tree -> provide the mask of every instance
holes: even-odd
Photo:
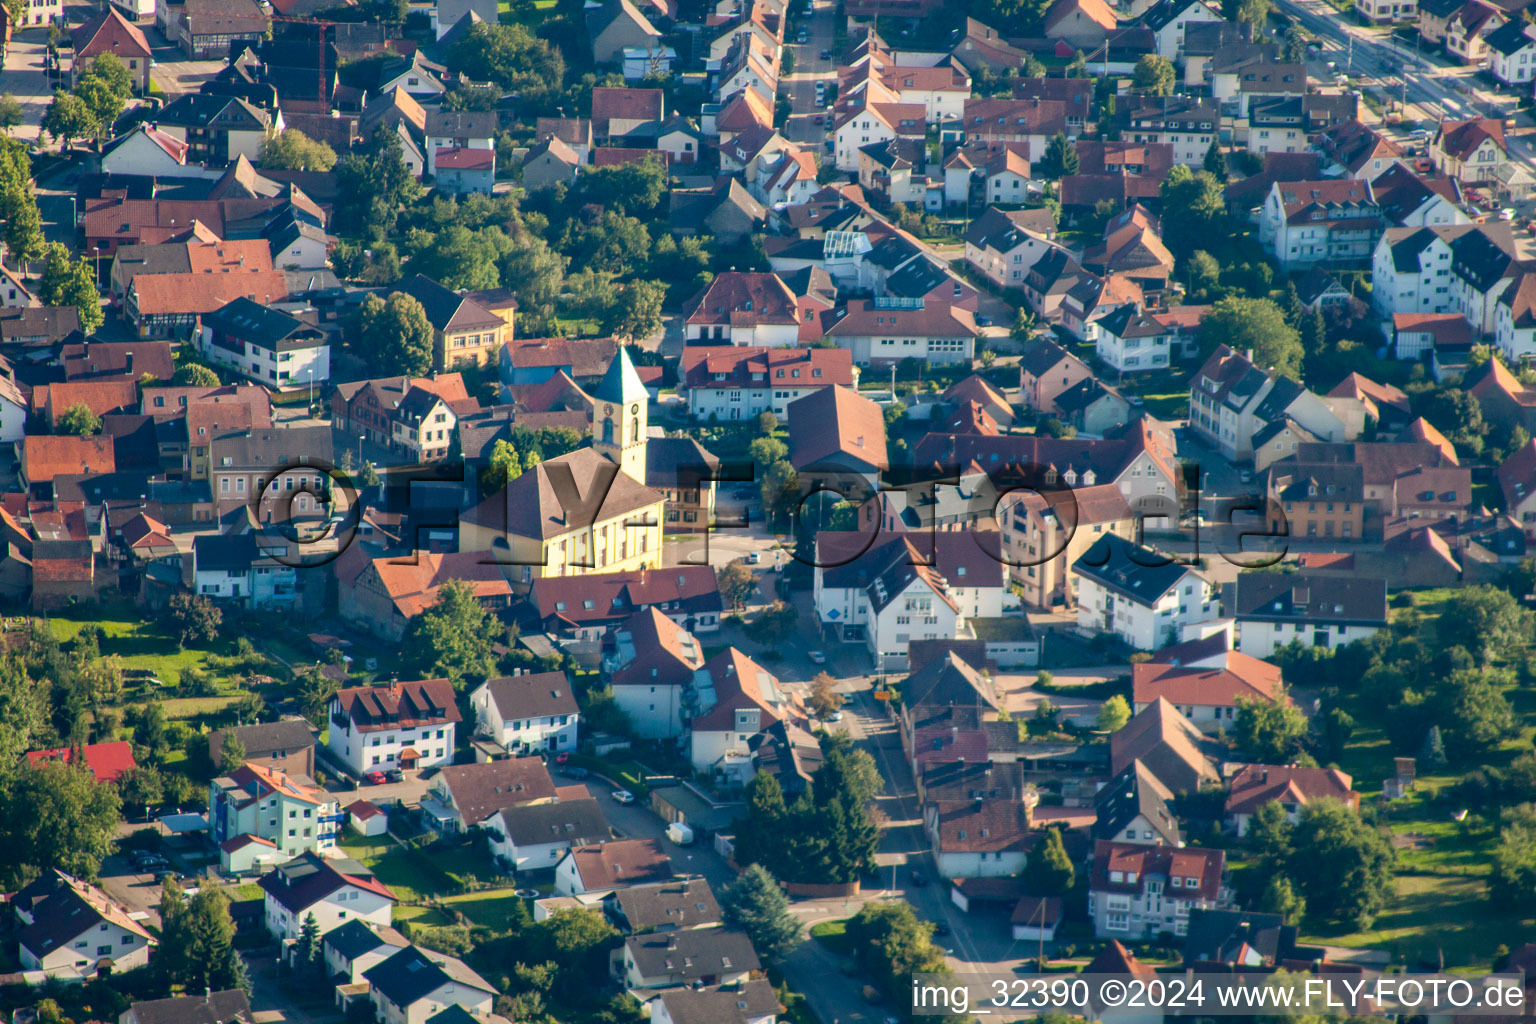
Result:
[[[480,23],[474,25],[456,42],[447,55],[446,62],[450,70],[458,71],[475,81],[492,82],[506,92],[517,92],[526,103],[537,106],[552,98],[562,87],[566,66],[560,52],[522,26]]]
[[[1444,387],[1431,392],[1422,405],[1422,415],[1454,444],[1459,451],[1473,455],[1481,454],[1487,431],[1480,402],[1470,392],[1458,387]]]
[[[295,966],[304,971],[318,970],[321,963],[321,936],[320,927],[312,910],[304,918],[294,953]]]
[[[738,823],[735,850],[736,859],[741,865],[762,864],[771,872],[778,874],[778,865],[785,863],[782,842],[782,830],[789,813],[780,784],[774,776],[759,770],[748,784],[746,791],[747,816]]]
[[[228,732],[221,749],[220,766],[221,770],[227,773],[236,770],[244,764],[247,758],[247,751],[243,744],[233,732]]]
[[[116,782],[122,802],[125,806],[136,808],[142,813],[147,813],[151,807],[159,805],[163,799],[164,789],[163,779],[158,769],[152,765],[141,765],[121,774]]]
[[[1038,896],[1061,896],[1071,889],[1074,881],[1075,871],[1064,847],[1060,828],[1047,828],[1044,835],[1029,856],[1022,874],[1022,878],[1030,894]]]
[[[1336,762],[1342,755],[1355,729],[1355,720],[1342,708],[1333,706],[1322,718],[1322,737],[1327,759]]]
[[[499,489],[519,477],[524,469],[522,458],[513,443],[506,439],[498,439],[495,443],[488,461],[488,467],[483,476],[486,485],[493,489]]]
[[[289,128],[265,141],[260,148],[258,159],[259,166],[272,169],[326,172],[333,168],[337,160],[336,152],[326,143],[311,138],[298,129]]]
[[[1258,909],[1263,912],[1281,915],[1288,923],[1299,923],[1306,915],[1306,901],[1295,892],[1295,888],[1289,878],[1282,874],[1272,874],[1269,879],[1259,899]]]
[[[765,468],[773,464],[786,459],[789,451],[783,441],[773,437],[760,437],[755,439],[749,444],[748,453],[759,468]]]
[[[162,940],[160,955],[170,980],[184,986],[188,991],[219,990],[237,985],[244,970],[233,944],[235,927],[229,911],[229,899],[223,889],[214,884],[202,884],[197,894],[183,904],[178,890],[168,881],[161,904]]]
[[[93,59],[78,78],[73,92],[85,103],[93,116],[100,134],[110,134],[117,119],[121,114],[132,91],[131,81],[128,70],[115,55],[104,53]]]
[[[21,766],[4,797],[4,832],[8,861],[47,871],[56,868],[87,879],[95,879],[102,860],[112,849],[121,812],[121,799],[116,787],[99,785],[90,770],[83,765],[49,761]]]
[[[620,293],[612,322],[607,325],[608,334],[631,341],[648,338],[660,331],[663,325],[662,306],[666,293],[666,288],[661,282],[652,280],[639,280],[628,283]]]
[[[1485,665],[1496,659],[1507,660],[1519,648],[1525,645],[1532,632],[1532,616],[1509,592],[1488,583],[1458,589],[1451,594],[1437,623],[1437,635],[1442,645],[1460,644],[1465,647],[1480,664]]]
[[[423,678],[447,677],[458,688],[462,688],[466,681],[480,681],[495,671],[495,659],[491,649],[494,638],[494,619],[478,600],[469,583],[450,579],[439,588],[437,602],[411,620],[402,646],[404,651],[412,652]]]
[[[1237,21],[1250,27],[1254,39],[1258,40],[1264,38],[1264,31],[1271,5],[1269,0],[1241,0],[1238,9]]]
[[[358,332],[364,357],[378,376],[424,375],[432,365],[434,346],[432,327],[420,302],[412,296],[402,292],[392,292],[385,301],[372,294],[363,303],[359,312]]]
[[[39,297],[46,306],[76,306],[81,323],[82,331],[88,335],[100,328],[104,321],[100,297],[91,263],[83,258],[74,261],[64,244],[53,242],[46,247],[44,268],[39,282]]]
[[[62,143],[64,149],[69,150],[72,139],[92,137],[99,131],[100,124],[92,110],[80,97],[62,90],[56,90],[42,120],[41,128],[56,140]]]
[[[829,673],[822,671],[813,678],[808,703],[812,710],[820,717],[825,719],[842,707],[845,702],[844,696],[836,690],[836,681]]]
[[[1039,168],[1039,173],[1046,178],[1055,179],[1078,174],[1080,162],[1075,146],[1069,142],[1064,133],[1058,132],[1048,141],[1044,157]]]
[[[752,864],[721,893],[721,906],[726,922],[746,932],[759,956],[769,964],[778,964],[803,941],[800,922],[790,912],[788,899],[777,882],[761,864]]]
[[[172,596],[168,605],[168,615],[173,628],[177,633],[179,645],[184,648],[192,645],[209,643],[216,638],[222,619],[222,611],[207,598],[200,595],[178,593]]]
[[[775,601],[761,612],[746,628],[747,636],[758,643],[771,648],[781,645],[795,634],[798,624],[798,612],[793,606],[782,601]]]
[[[29,176],[24,182],[0,188],[0,220],[3,224],[3,239],[7,250],[5,254],[19,267],[42,256],[47,249],[40,214]]]
[[[1257,866],[1263,871],[1271,873],[1284,871],[1290,859],[1293,847],[1292,835],[1293,830],[1283,806],[1277,801],[1271,801],[1261,805],[1250,820],[1247,838]]]
[[[1339,802],[1327,799],[1307,803],[1294,830],[1286,874],[1300,886],[1309,913],[1318,919],[1346,924],[1358,929],[1368,928],[1394,889],[1393,873],[1394,851],[1386,836]]]
[[[871,901],[847,922],[846,935],[858,965],[887,999],[894,1001],[909,992],[913,974],[949,973],[943,953],[931,943],[932,924],[918,919],[911,905],[903,901]]]
[[[1487,884],[1491,903],[1505,911],[1514,911],[1524,915],[1536,906],[1536,828],[1527,823],[1510,823],[1501,829],[1499,841],[1493,852],[1491,873]]]
[[[308,721],[317,726],[323,725],[330,702],[340,688],[340,682],[325,674],[317,663],[295,674],[295,680],[298,684],[298,696],[301,712]]]
[[[401,141],[396,131],[380,126],[362,148],[346,156],[336,167],[339,197],[336,208],[338,232],[355,235],[370,232],[382,239],[394,225],[399,209],[420,196],[422,187],[405,164]]]
[[[24,123],[24,114],[22,106],[12,93],[7,92],[0,96],[0,127],[9,137],[11,129]]]
[[[735,559],[717,571],[717,582],[722,598],[730,609],[737,609],[743,607],[755,584],[752,572],[742,559]]]
[[[553,314],[555,301],[560,293],[568,264],[566,257],[550,247],[544,238],[525,230],[511,236],[511,249],[501,258],[500,269],[501,283],[519,297],[519,317],[528,316],[548,317]]]
[[[1153,96],[1170,96],[1173,92],[1176,78],[1174,66],[1167,58],[1152,54],[1145,54],[1136,64],[1133,74],[1133,84],[1137,91]]]
[[[1125,726],[1131,717],[1131,709],[1125,697],[1119,694],[1114,694],[1101,706],[1096,719],[1096,728],[1100,731],[1111,733],[1116,732]]]
[[[1163,205],[1162,227],[1165,243],[1176,256],[1186,256],[1198,249],[1219,249],[1230,234],[1224,195],[1219,179],[1207,171],[1192,173],[1186,165],[1176,164],[1160,186],[1160,195]]]
[[[1213,137],[1205,155],[1202,166],[1204,171],[1208,172],[1221,182],[1227,181],[1228,173],[1225,157],[1215,137]]]
[[[81,436],[92,435],[99,432],[102,426],[102,421],[84,401],[74,403],[58,416],[57,429],[60,433]]]
[[[1293,22],[1285,31],[1283,39],[1283,45],[1286,61],[1290,63],[1303,63],[1306,57],[1307,43],[1307,37],[1298,24]]]
[[[1233,296],[1219,300],[1202,320],[1199,330],[1202,352],[1214,351],[1218,345],[1225,344],[1236,351],[1252,350],[1254,362],[1259,366],[1272,368],[1281,375],[1299,381],[1303,353],[1297,331],[1286,323],[1279,307],[1270,299],[1252,299]]]
[[[1443,737],[1445,752],[1452,761],[1463,763],[1481,759],[1515,732],[1515,718],[1509,702],[1494,684],[1496,674],[1487,670],[1463,669],[1451,673],[1448,679],[1436,687],[1427,704],[1427,718],[1436,724]]]
[[[184,386],[203,387],[218,387],[221,382],[216,372],[209,367],[196,363],[187,363],[177,368],[172,380],[173,384]]]
[[[1237,746],[1259,762],[1269,764],[1289,764],[1306,736],[1308,727],[1306,717],[1288,698],[1283,689],[1278,689],[1272,699],[1239,697],[1233,733]]]
[[[757,430],[760,435],[766,437],[773,435],[779,426],[778,417],[770,410],[766,410],[757,416]]]

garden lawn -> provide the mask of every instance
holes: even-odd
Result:
[[[423,906],[395,906],[392,915],[392,920],[394,924],[408,923],[416,927],[438,927],[445,926],[451,923],[445,916],[434,908]]]
[[[209,654],[230,655],[234,653],[234,636],[221,637],[212,651],[179,648],[175,638],[166,633],[158,622],[144,619],[131,605],[107,604],[63,610],[48,617],[47,621],[54,636],[62,642],[72,639],[87,625],[99,625],[106,634],[100,649],[103,655],[121,657],[124,669],[148,671],[167,685],[174,685],[180,672],[192,666],[210,671],[207,661]]]
[[[831,952],[841,955],[848,955],[851,951],[846,933],[846,920],[821,921],[809,929],[810,936],[820,943]]]
[[[1413,875],[1399,876],[1397,894],[1370,929],[1354,933],[1309,935],[1301,941],[1308,943],[1388,950],[1412,966],[1417,960],[1434,961],[1443,949],[1447,968],[1488,968],[1500,944],[1513,949],[1528,939],[1531,920],[1500,913],[1488,903],[1480,878]]]
[[[523,918],[518,913],[518,906],[522,901],[511,887],[502,889],[487,890],[450,897],[442,900],[444,906],[465,915],[473,924],[497,931],[507,931],[515,921]]]

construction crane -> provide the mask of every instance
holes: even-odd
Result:
[[[315,27],[317,48],[317,99],[329,106],[330,98],[326,86],[325,48],[328,34],[338,23],[330,20],[292,17],[275,14],[269,17],[272,22],[281,22]]]

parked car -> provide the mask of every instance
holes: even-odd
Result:
[[[555,763],[558,765],[564,765],[568,763],[570,754],[567,752],[558,752],[555,757]]]
[[[586,779],[590,774],[588,770],[580,766],[568,765],[562,766],[562,774],[573,779]]]
[[[826,665],[827,659],[825,653],[819,650],[813,650],[808,653],[808,658],[813,664],[820,665]]]
[[[636,798],[634,794],[627,790],[620,789],[612,792],[611,797],[614,801],[622,805],[628,805],[636,802]]]
[[[839,722],[843,720],[844,715],[843,711],[839,709],[831,712],[830,714],[826,716],[825,720],[829,722]]]
[[[387,780],[383,772],[375,770],[364,773],[363,779],[368,783],[372,785],[383,785]]]
[[[990,326],[992,322],[989,316],[979,314],[974,317],[974,322],[979,326]]]
[[[826,49],[821,50],[819,55],[821,60],[831,60],[831,51]]]
[[[384,772],[385,777],[387,782],[392,783],[404,782],[403,770],[396,768],[390,769]]]
[[[753,551],[747,554],[745,559],[748,564],[757,564],[761,563],[761,552]]]

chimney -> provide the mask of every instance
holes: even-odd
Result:
[[[125,372],[131,375],[134,369],[134,354],[131,352],[127,352],[125,359]]]

